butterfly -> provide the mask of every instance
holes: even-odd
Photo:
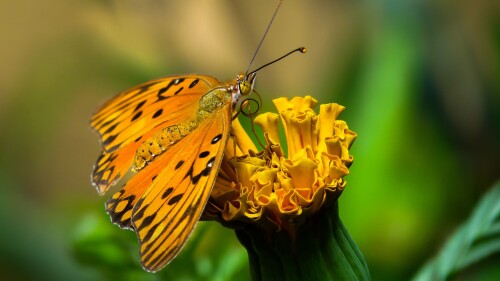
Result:
[[[232,81],[222,82],[211,76],[194,74],[170,76],[144,83],[122,93],[105,103],[91,118],[91,126],[98,134],[101,140],[102,150],[92,173],[92,181],[101,195],[124,176],[130,168],[137,172],[125,185],[106,202],[106,210],[113,222],[121,227],[135,230],[139,239],[142,266],[147,270],[153,272],[160,269],[172,260],[180,251],[196,224],[207,202],[224,155],[224,151],[229,137],[233,113],[242,99],[253,91],[256,71],[246,75],[241,73]]]
[[[93,170],[91,179],[99,194],[103,195],[132,169],[136,173],[105,204],[106,212],[110,215],[112,222],[123,228],[135,231],[139,239],[140,245],[141,263],[146,270],[154,272],[162,268],[172,260],[181,250],[200,217],[206,205],[223,159],[226,144],[229,140],[232,120],[241,112],[248,116],[242,109],[248,96],[253,92],[257,71],[296,52],[306,53],[306,48],[300,47],[271,62],[245,74],[241,73],[232,81],[222,82],[212,76],[195,74],[169,76],[141,84],[121,93],[104,104],[91,118],[90,126],[98,133],[101,143],[102,151]]]
[[[134,230],[139,238],[140,245],[141,263],[146,270],[154,272],[162,268],[172,260],[181,250],[200,217],[208,201],[224,156],[226,144],[229,140],[232,120],[242,111],[242,105],[246,97],[253,92],[257,71],[298,51],[305,53],[306,49],[302,47],[294,50],[281,57],[250,72],[250,67],[283,1],[280,0],[277,7],[251,60],[245,74],[241,73],[232,81],[222,82],[212,76],[195,74],[169,76],[144,83],[121,93],[104,104],[91,118],[91,127],[99,134],[102,150],[94,167],[91,178],[99,194],[103,195],[108,189],[124,177],[131,168],[136,172],[121,189],[107,201],[105,207],[113,222],[121,227]]]

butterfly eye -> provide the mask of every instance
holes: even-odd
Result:
[[[241,95],[246,96],[244,95],[248,95],[251,91],[253,89],[251,89],[252,87],[249,81],[245,80],[238,84]]]
[[[255,71],[254,73],[251,73],[247,76],[242,79],[238,84],[238,85],[241,95],[245,96],[246,95],[250,94],[253,90],[256,75]]]

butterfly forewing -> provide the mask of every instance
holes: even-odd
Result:
[[[106,103],[91,119],[91,126],[99,133],[104,151],[108,152],[112,151],[136,139],[144,129],[154,128],[165,121],[173,118],[172,114],[177,113],[177,117],[183,119],[187,119],[191,117],[189,113],[196,112],[197,104],[199,97],[207,92],[216,85],[221,84],[218,80],[212,77],[203,75],[188,75],[184,76],[172,76],[148,82],[133,88],[120,94],[116,97]]]
[[[92,179],[98,190],[102,194],[125,174],[131,165],[137,148],[144,140],[163,128],[191,120],[196,116],[200,97],[221,83],[216,79],[205,75],[187,75],[183,76],[171,76],[145,83],[122,93],[105,104],[91,119],[91,126],[99,133],[103,150],[94,168]]]

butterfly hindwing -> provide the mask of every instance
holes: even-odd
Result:
[[[171,153],[162,154],[149,166],[143,170],[147,171],[154,164],[163,165],[164,169],[162,170],[137,202],[132,212],[132,223],[141,243],[141,258],[144,268],[150,271],[156,271],[160,269],[174,258],[182,248],[197,222],[207,202],[216,177],[223,158],[224,150],[229,135],[232,113],[231,105],[227,104],[201,123],[194,131],[170,148]]]
[[[133,229],[131,219],[132,215],[132,211],[137,202],[163,169],[165,164],[159,161],[155,161],[150,165],[140,171],[133,177],[117,192],[106,202],[106,212],[110,215],[112,222],[123,228]],[[172,151],[167,151],[165,157],[170,157],[176,152]]]

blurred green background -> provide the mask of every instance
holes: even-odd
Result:
[[[134,233],[122,230],[110,223],[102,205],[109,195],[100,198],[90,183],[90,172],[100,150],[97,138],[88,125],[89,118],[102,102],[123,90],[142,82],[170,74],[204,73],[226,80],[245,70],[276,5],[276,1],[212,0],[153,1],[111,0],[104,1],[20,0],[1,2],[0,7],[0,134],[0,277],[8,280],[249,280],[246,252],[237,242],[233,233],[214,222],[201,222],[182,254],[158,274],[145,273],[139,265],[138,246]],[[340,205],[341,218],[366,257],[374,280],[407,280],[437,251],[451,232],[468,216],[477,200],[500,177],[500,6],[498,1],[433,0],[327,1],[286,0],[254,64],[254,68],[302,45],[309,49],[306,55],[295,55],[260,72],[256,88],[264,99],[264,110],[272,110],[271,100],[276,97],[311,94],[321,102],[338,102],[348,108],[341,116],[359,136],[352,149],[355,159]],[[484,266],[468,270],[465,280],[489,280]],[[490,263],[498,266],[500,259],[497,254]]]

